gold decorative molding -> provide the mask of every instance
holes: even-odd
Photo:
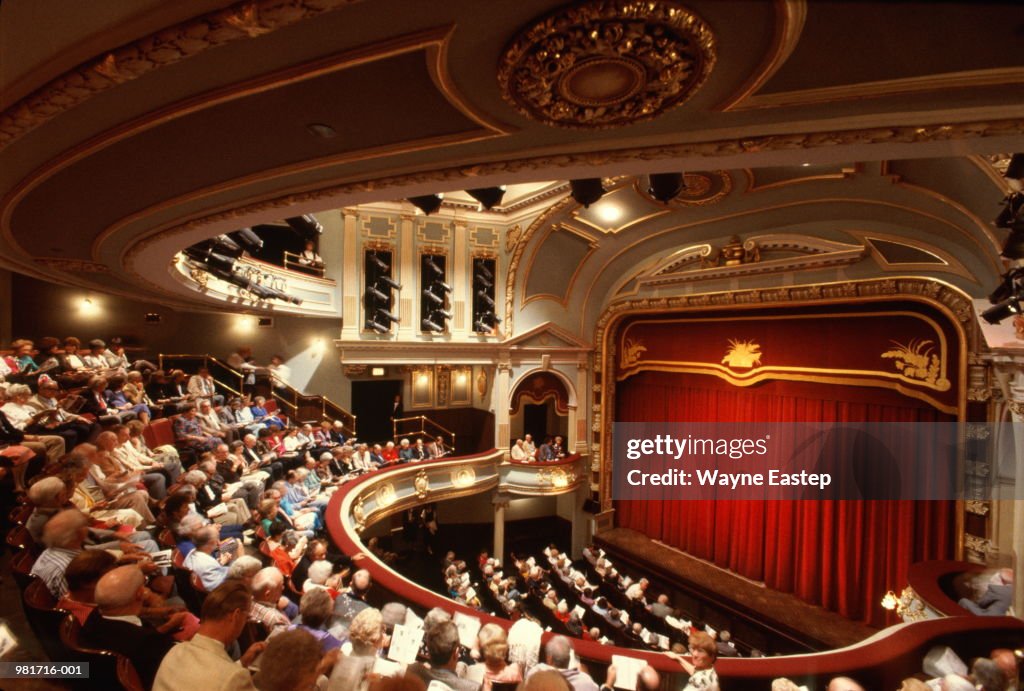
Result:
[[[354,520],[356,531],[362,531],[365,527],[365,496],[359,496],[352,505],[352,516]]]
[[[242,40],[252,39],[353,3],[359,0],[247,0],[233,5],[162,29],[81,64],[44,85],[10,106],[0,116],[0,151],[46,122],[121,84],[203,53],[208,50]]]
[[[718,203],[732,191],[733,185],[732,177],[727,171],[721,170],[714,171],[690,172],[684,173],[684,187],[678,195],[666,204],[671,207],[681,207],[706,206]],[[652,197],[645,186],[641,184],[643,177],[638,177],[634,180],[633,187],[637,194],[654,204],[664,207],[664,203]]]
[[[717,110],[726,111],[732,110],[741,104],[752,94],[759,90],[781,67],[790,56],[797,45],[805,24],[807,11],[807,0],[775,0],[776,16],[775,30],[771,47],[759,67],[750,77],[737,93],[718,106]]]
[[[592,0],[568,5],[540,19],[514,39],[499,60],[498,83],[504,99],[525,116],[547,125],[580,129],[606,129],[648,120],[683,103],[707,80],[717,59],[714,36],[705,22],[690,10],[672,0]]]
[[[824,104],[863,99],[910,95],[935,91],[1001,86],[1013,89],[1024,85],[1024,67],[1002,67],[989,69],[972,70],[912,77],[763,94],[754,94],[729,109],[740,110],[778,108]]]
[[[619,321],[626,317],[644,313],[674,311],[697,312],[738,305],[756,307],[802,306],[868,303],[877,301],[908,300],[931,305],[950,319],[959,340],[959,361],[954,364],[960,396],[954,413],[960,421],[966,420],[967,358],[969,352],[977,352],[983,342],[975,319],[972,300],[958,288],[934,279],[915,277],[893,277],[821,284],[801,285],[775,289],[758,289],[652,298],[641,298],[616,301],[607,306],[597,321],[593,343],[600,344],[601,354],[594,361],[594,381],[610,377],[614,380],[618,356],[612,336]],[[603,411],[593,421],[594,442],[602,452],[599,490],[602,510],[611,510],[610,482],[611,460],[608,454],[615,402],[615,386],[594,390]],[[1016,414],[1024,414],[1024,402],[1018,402]],[[962,530],[962,516],[958,516],[958,531]]]
[[[990,502],[977,500],[965,500],[965,512],[981,516],[987,516],[991,507]]]
[[[122,262],[131,277],[154,292],[180,299],[182,295],[164,289],[150,281],[138,263],[138,258],[154,243],[167,237],[191,232],[210,225],[239,220],[260,213],[289,207],[306,206],[343,196],[427,183],[453,183],[456,187],[481,176],[496,175],[590,165],[696,156],[732,156],[754,151],[795,150],[842,145],[917,143],[975,138],[1024,136],[1024,118],[939,125],[887,127],[784,135],[770,135],[704,142],[693,142],[627,149],[511,160],[384,177],[288,194],[218,211],[153,228],[146,236],[127,247],[122,256]],[[574,202],[569,196],[552,206],[531,223],[515,247],[506,276],[506,332],[513,333],[512,323],[515,277],[525,247],[536,230],[550,223],[552,217]]]
[[[375,493],[376,506],[381,507],[386,507],[391,505],[396,500],[396,491],[394,485],[390,483],[384,483],[378,487]]]
[[[451,479],[452,483],[455,487],[462,488],[470,486],[476,481],[476,471],[471,467],[464,467],[462,468],[456,468],[451,471]]]
[[[430,482],[426,470],[420,470],[414,480],[414,486],[416,495],[418,499],[424,499],[430,494]]]
[[[948,390],[951,385],[948,379],[940,376],[945,370],[945,366],[939,354],[934,353],[934,346],[931,340],[916,341],[912,340],[907,344],[902,344],[892,341],[894,348],[881,353],[881,358],[894,360],[894,366],[904,377],[914,380],[919,380],[933,386],[940,391]]]

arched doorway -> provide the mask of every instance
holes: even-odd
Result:
[[[510,404],[510,429],[512,441],[530,433],[538,446],[546,436],[561,435],[565,441],[563,446],[569,449],[574,441],[569,439],[570,423],[570,398],[565,383],[556,375],[548,371],[540,371],[529,374],[520,380],[512,394]]]

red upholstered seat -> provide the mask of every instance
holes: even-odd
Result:
[[[147,445],[151,449],[164,445],[174,445],[173,420],[173,416],[169,418],[161,418],[153,421],[142,431]]]

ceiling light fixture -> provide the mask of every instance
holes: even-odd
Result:
[[[585,208],[587,208],[601,199],[605,192],[601,178],[587,178],[587,179],[570,180],[571,195],[574,200]]]
[[[623,212],[620,206],[614,203],[606,201],[595,207],[596,214],[606,223],[614,223],[622,217]]]
[[[425,215],[429,215],[435,212],[440,208],[444,198],[442,193],[418,196],[406,198],[407,200],[417,208],[421,212]]]
[[[682,173],[662,173],[649,175],[649,186],[648,191],[649,195],[658,201],[664,203],[668,203],[682,192],[684,185],[684,177]]]

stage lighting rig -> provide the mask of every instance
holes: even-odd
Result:
[[[395,302],[392,291],[401,290],[403,286],[390,276],[392,255],[390,250],[376,249],[367,251],[364,255],[364,287],[365,329],[380,333],[390,333],[392,323],[400,322],[399,317],[391,311]]]
[[[451,287],[445,282],[447,266],[447,256],[439,254],[422,254],[421,261],[420,282],[422,299],[420,305],[421,328],[424,332],[435,333],[445,333],[448,329],[448,322],[453,316],[451,312],[446,309],[447,303],[447,296],[451,291]]]
[[[476,257],[473,261],[473,282],[477,289],[473,292],[472,306],[473,312],[473,330],[478,333],[490,334],[501,320],[497,316],[495,310],[495,289],[494,285],[496,268],[496,260],[488,257]]]
[[[285,221],[296,233],[305,239],[314,240],[323,233],[323,226],[310,214],[305,214],[301,216],[286,218]]]
[[[264,242],[252,229],[247,227],[234,232],[229,236],[233,236],[233,240],[239,244],[247,252],[252,256],[262,249]]]

